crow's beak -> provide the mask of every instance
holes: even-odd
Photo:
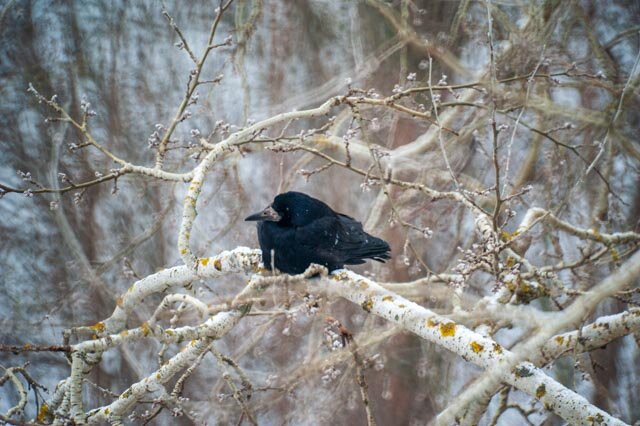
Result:
[[[281,220],[281,216],[273,209],[274,208],[270,206],[258,213],[256,213],[245,218],[245,221],[270,221],[277,222]]]

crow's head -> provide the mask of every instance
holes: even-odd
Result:
[[[304,226],[321,217],[337,214],[331,208],[324,203],[305,194],[291,191],[277,195],[271,205],[260,212],[247,217],[244,221],[269,221],[276,222],[284,226]]]

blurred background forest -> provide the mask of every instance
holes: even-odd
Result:
[[[497,79],[501,81],[497,102],[505,128],[501,155],[511,158],[506,170],[506,192],[528,191],[508,206],[514,217],[503,229],[512,233],[529,206],[551,208],[572,224],[612,231],[637,229],[640,212],[639,84],[640,4],[635,0],[528,1],[494,0],[493,11]],[[80,115],[85,101],[96,114],[90,122],[93,135],[121,157],[136,164],[152,165],[155,157],[154,133],[168,124],[183,96],[192,64],[162,12],[165,6],[196,53],[204,48],[217,3],[210,1],[8,1],[0,2],[0,183],[15,188],[59,187],[108,174],[115,164],[96,150],[80,148],[81,135],[67,124],[44,122],[49,113],[27,90],[30,82],[46,98],[53,96],[73,115]],[[386,96],[429,81],[429,57],[433,58],[432,83],[457,85],[487,79],[490,68],[486,2],[445,0],[289,1],[236,0],[221,22],[216,39],[233,38],[231,43],[212,52],[202,75],[221,80],[198,88],[198,101],[173,135],[165,166],[172,170],[190,170],[201,154],[193,134],[212,134],[215,142],[228,132],[278,113],[315,106],[354,87]],[[130,175],[86,189],[59,194],[4,194],[0,202],[0,344],[57,344],[68,327],[93,324],[112,314],[116,299],[138,278],[181,262],[177,248],[177,232],[186,185]],[[218,351],[234,358],[261,390],[250,400],[260,424],[364,424],[364,414],[349,362],[324,363],[322,342],[325,316],[336,317],[350,329],[367,355],[376,359],[367,375],[378,424],[428,424],[481,370],[445,350],[398,329],[343,300],[322,300],[317,314],[296,310],[250,316],[215,345]],[[365,229],[391,242],[393,261],[353,268],[381,282],[407,282],[436,273],[451,273],[474,242],[473,217],[460,203],[434,201],[409,191],[392,190],[393,207],[381,189],[346,169],[335,167],[308,175],[326,162],[309,153],[271,150],[252,144],[212,167],[199,203],[192,246],[196,253],[211,255],[240,246],[257,247],[255,228],[241,219],[267,205],[278,192],[296,189],[324,200],[335,209],[362,220]],[[632,334],[590,354],[558,359],[546,372],[631,424],[640,418],[640,353]],[[490,187],[494,179],[489,114],[491,96],[479,88],[470,95],[440,90],[439,109],[459,111],[447,123],[457,134],[445,133],[448,161],[463,187],[474,191]],[[410,149],[432,128],[432,122],[390,109],[363,108],[370,142],[391,153],[394,174],[442,189],[454,188],[438,142]],[[175,418],[163,412],[153,424],[236,424],[241,412],[229,392],[214,361],[205,361],[184,389],[191,415]],[[99,386],[86,388],[87,406],[103,405],[111,398],[103,389],[119,392],[157,368],[158,343],[145,341],[106,352],[88,379]],[[575,259],[590,249],[580,241],[538,225],[527,258],[540,266]],[[30,363],[29,374],[51,390],[69,372],[66,357],[59,353],[1,354],[0,366]],[[558,273],[565,286],[585,290],[609,274],[621,259],[607,252],[596,261]],[[521,411],[509,409],[499,424],[560,424],[560,420],[515,390],[509,400],[531,410],[526,420]],[[247,278],[234,276],[198,284],[196,294],[209,304],[232,296]],[[464,285],[465,304],[491,293],[496,284],[491,274],[472,274]],[[435,294],[425,287],[410,298],[443,313],[451,310],[446,285]],[[326,133],[341,138],[352,128],[350,115],[337,115]],[[638,303],[637,295],[627,300],[609,300],[598,308],[601,315]],[[519,327],[501,329],[494,337],[507,347],[522,337]],[[294,122],[286,131],[291,134],[326,125],[326,118]],[[542,310],[556,310],[569,296],[532,301]],[[135,313],[140,319],[151,316],[162,295],[157,295]],[[16,400],[6,385],[0,392],[0,411],[5,412]],[[416,109],[430,110],[433,99],[423,94],[410,99]],[[282,290],[269,292],[275,310],[282,305]],[[528,125],[511,135],[515,117]],[[527,80],[536,70],[547,77]],[[343,154],[328,146],[325,151],[337,157]],[[594,172],[584,173],[598,155]],[[564,150],[556,141],[577,147]],[[274,138],[283,127],[268,132]]]

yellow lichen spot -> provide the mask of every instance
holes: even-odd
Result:
[[[493,351],[500,354],[504,351],[503,350],[500,344],[496,343],[493,343]]]
[[[104,414],[107,415],[110,413],[110,409],[108,407],[104,409]]]
[[[38,410],[37,421],[39,423],[45,423],[49,414],[49,408],[47,404],[43,403],[40,407],[39,412]]]
[[[118,297],[116,300],[116,304],[118,307],[122,307],[123,303],[123,299],[122,297]]]
[[[89,327],[89,329],[90,329],[98,333],[102,332],[105,330],[105,326],[103,322],[99,322]]]
[[[557,336],[556,335],[555,340],[558,345],[562,345],[564,341],[564,337],[562,336]]]
[[[173,330],[169,329],[168,329],[164,331],[167,336],[173,336],[175,334]]]
[[[620,258],[618,250],[614,247],[610,247],[611,257],[612,261],[615,262],[619,262],[620,260]]]
[[[327,144],[329,143],[329,139],[327,137],[319,135],[320,136],[317,136],[313,139],[315,143],[320,144]]]
[[[451,337],[455,335],[456,329],[456,323],[454,322],[450,322],[446,323],[441,323],[440,326],[440,334],[444,337]]]
[[[536,390],[536,398],[540,399],[541,398],[546,394],[546,388],[545,384],[542,384],[538,386]]]
[[[119,335],[123,337],[127,336],[129,333],[129,331],[128,330],[124,330],[120,332]]]
[[[393,296],[389,295],[387,295],[382,297],[382,301],[387,301],[389,302],[393,300]]]
[[[31,343],[27,343],[23,345],[23,347],[25,350],[29,350],[34,346]]]
[[[358,284],[359,288],[365,290],[370,287],[369,286],[369,285],[366,281],[362,280],[358,282]]]
[[[196,345],[197,341],[195,339],[190,341],[190,346],[192,346],[192,347]]]
[[[602,424],[604,423],[604,419],[602,415],[599,413],[595,415],[597,416],[589,416],[585,419],[592,424]]]
[[[343,271],[338,271],[340,272],[335,272],[330,274],[331,279],[338,281],[348,280],[348,275]]]
[[[514,257],[510,256],[508,256],[506,262],[506,267],[508,268],[512,268],[515,264],[516,262]]]
[[[482,352],[484,350],[484,346],[481,344],[475,341],[472,341],[470,345],[473,352],[478,353]]]
[[[439,324],[438,323],[435,319],[434,321],[434,317],[429,317],[425,322],[428,327],[435,327]]]
[[[406,307],[406,305],[404,304],[399,304],[398,307],[401,308],[401,309]]]
[[[209,258],[201,258],[200,260],[200,264],[203,266],[207,266],[207,265],[209,262]]]
[[[220,260],[219,259],[215,259],[213,263],[214,266],[216,270],[221,271],[222,269],[222,265]]]
[[[502,231],[501,234],[501,238],[502,240],[507,242],[511,240],[512,239],[512,235],[505,231]]]
[[[185,255],[187,253],[187,249],[186,248],[182,248],[181,250],[180,248],[180,254]]]
[[[369,297],[367,297],[363,303],[362,301],[361,307],[367,312],[371,312],[371,311],[373,307],[373,300]]]
[[[152,331],[151,328],[147,322],[143,322],[140,327],[144,336],[148,336],[151,332]]]
[[[156,379],[159,380],[161,379],[161,375],[160,373],[156,373]]]

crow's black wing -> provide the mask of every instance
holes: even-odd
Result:
[[[349,216],[339,214],[335,216],[327,216],[320,218],[305,226],[296,229],[295,243],[314,250],[319,259],[328,264],[341,266],[345,264],[359,264],[364,263],[366,258],[382,261],[389,258],[389,246],[385,241],[367,234],[363,229],[361,224]]]
[[[342,246],[345,256],[350,258],[345,263],[349,264],[362,263],[361,259],[368,258],[383,262],[386,259],[390,258],[389,254],[390,250],[388,243],[381,239],[373,236],[364,231],[361,223],[346,215],[339,214],[338,218],[341,225],[341,230],[340,237],[344,239]]]

